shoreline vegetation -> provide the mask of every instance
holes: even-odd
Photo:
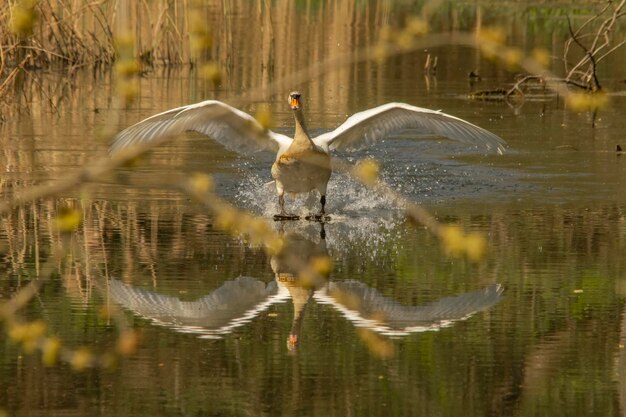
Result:
[[[235,76],[244,81],[243,85],[224,85],[232,91],[247,91],[232,104],[236,106],[266,100],[282,86],[289,88],[324,73],[337,73],[331,81],[345,84],[350,73],[349,66],[362,62],[375,65],[402,54],[428,51],[439,46],[452,44],[480,50],[484,58],[501,63],[501,71],[519,75],[509,85],[469,95],[470,99],[522,100],[525,93],[539,92],[564,97],[577,110],[600,108],[608,102],[605,94],[569,94],[576,91],[601,92],[601,82],[611,64],[610,58],[626,42],[613,34],[619,32],[626,2],[594,4],[587,2],[570,2],[546,5],[526,5],[521,2],[511,2],[511,7],[526,17],[523,25],[507,25],[501,8],[489,7],[490,2],[468,3],[417,2],[413,4],[392,5],[382,0],[328,4],[324,2],[278,0],[274,2],[259,0],[255,2],[210,0],[136,2],[101,0],[96,2],[48,0],[10,0],[0,7],[0,105],[11,107],[10,101],[19,106],[21,94],[27,104],[25,81],[46,72],[62,73],[70,80],[79,71],[87,69],[101,73],[113,70],[118,98],[124,108],[134,102],[138,93],[138,78],[157,69],[189,68],[217,90]],[[549,27],[553,34],[552,39],[528,42],[538,26]],[[297,44],[318,45],[309,52],[303,69]],[[314,20],[319,30],[305,30],[301,25]],[[470,82],[481,77],[470,68]],[[258,70],[242,77],[241,68]],[[424,72],[435,76],[428,67],[429,51]],[[235,24],[236,20],[250,22],[246,25]],[[436,72],[437,55],[433,54]]]
[[[233,49],[244,46],[234,39],[249,38],[240,36],[231,21],[246,9],[251,29],[260,29],[256,41],[267,47],[255,51],[278,58],[278,54],[292,54],[292,60],[294,52],[277,46],[290,44],[299,38],[318,35],[301,33],[291,25],[299,14],[318,20],[323,26],[323,35],[345,40],[358,48],[372,43],[381,35],[377,30],[366,30],[363,35],[357,35],[356,27],[373,28],[402,27],[417,13],[427,18],[432,32],[446,33],[479,29],[483,25],[502,24],[502,17],[488,7],[490,2],[463,4],[421,2],[411,5],[392,6],[380,0],[333,5],[322,2],[279,0],[270,4],[264,0],[254,2],[210,0],[132,2],[127,0],[113,1],[9,0],[0,7],[0,74],[4,75],[13,68],[23,66],[29,70],[66,67],[70,71],[77,67],[112,65],[116,59],[116,45],[121,37],[133,37],[133,54],[145,69],[162,66],[192,65],[210,55],[218,62],[228,62],[232,56]],[[529,28],[502,26],[507,32],[504,36],[525,38],[534,25],[553,26],[557,35],[566,35],[590,17],[610,7],[606,4],[597,5],[586,2],[525,6],[519,2],[512,2],[519,12],[527,15]],[[400,8],[404,13],[390,13]],[[208,33],[216,28],[219,33]],[[573,20],[573,24],[568,23],[567,17]]]

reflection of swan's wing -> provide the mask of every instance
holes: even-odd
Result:
[[[152,116],[129,127],[118,134],[110,149],[111,154],[129,146],[147,143],[152,140],[166,136],[178,135],[186,131],[195,131],[208,136],[212,138],[231,150],[241,153],[256,151],[265,149],[275,151],[288,148],[292,140],[286,136],[266,130],[250,115],[219,101],[210,100],[177,108]]]
[[[227,333],[233,329],[249,321],[272,304],[288,297],[288,293],[284,291],[279,292],[275,282],[270,282],[267,286],[262,282],[250,277],[240,277],[234,280],[226,282],[220,287],[208,295],[194,301],[182,301],[175,297],[167,296],[143,289],[133,287],[116,280],[109,280],[109,294],[112,300],[137,314],[152,320],[156,323],[175,328],[181,331],[199,333],[206,335],[215,335]]]
[[[483,147],[488,150],[496,149],[501,154],[504,150],[505,142],[495,134],[459,118],[441,112],[413,106],[402,103],[389,103],[354,114],[335,130],[316,137],[313,141],[319,146],[325,149],[338,149],[355,150],[383,139],[388,135],[394,132],[405,129],[419,129],[424,132]]]
[[[325,294],[316,294],[316,299],[332,305],[343,313],[346,317],[360,326],[367,327],[385,334],[394,335],[401,335],[419,331],[434,330],[449,325],[454,321],[462,320],[479,311],[487,309],[494,305],[500,300],[503,289],[498,283],[480,290],[442,299],[431,304],[423,306],[406,306],[402,305],[360,282],[350,280],[341,282],[331,282]]]

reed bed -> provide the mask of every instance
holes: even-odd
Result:
[[[11,0],[0,6],[0,41],[2,45],[1,67],[5,72],[18,64],[23,64],[30,68],[42,68],[55,65],[72,66],[111,64],[115,58],[115,33],[121,30],[131,32],[136,38],[136,56],[149,64],[182,64],[191,62],[189,42],[185,42],[188,31],[187,19],[191,11],[198,14],[198,8],[208,9],[211,2],[203,2],[203,7],[184,1],[152,1],[148,2],[63,0],[19,1]]]

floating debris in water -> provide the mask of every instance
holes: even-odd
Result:
[[[479,100],[492,101],[502,101],[506,99],[508,91],[502,88],[497,88],[492,90],[482,90],[472,93],[469,97],[473,99]]]

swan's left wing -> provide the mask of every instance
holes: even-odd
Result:
[[[402,103],[390,103],[354,114],[335,130],[321,135],[313,139],[314,143],[324,149],[336,149],[355,150],[383,139],[391,133],[406,129],[419,129],[425,133],[429,133],[481,147],[487,150],[495,150],[499,153],[503,153],[505,143],[500,137],[484,129],[459,118],[438,111],[417,107]]]
[[[291,143],[291,139],[284,135],[278,134],[263,128],[251,115],[214,99],[169,110],[150,117],[127,128],[118,134],[110,148],[110,152],[114,153],[131,146],[145,144],[163,137],[179,135],[187,131],[194,131],[210,137],[232,151],[245,154],[262,150],[278,151],[288,148]]]

